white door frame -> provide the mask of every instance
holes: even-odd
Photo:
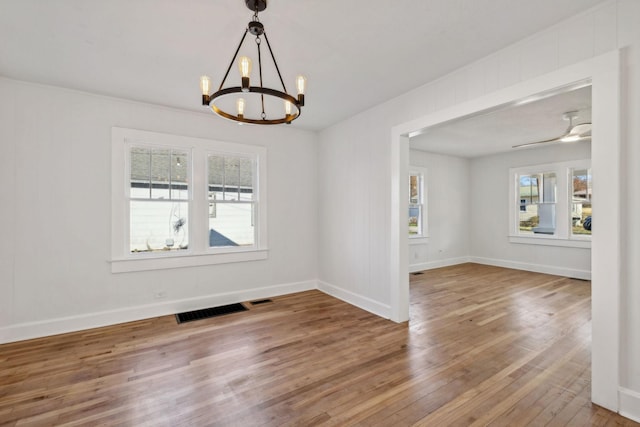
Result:
[[[617,412],[619,408],[618,390],[619,386],[621,257],[621,198],[620,189],[621,175],[620,144],[620,52],[616,50],[509,87],[393,127],[391,131],[391,239],[390,284],[391,320],[402,322],[409,320],[409,294],[407,232],[406,214],[408,195],[406,183],[409,165],[409,137],[418,134],[425,128],[507,105],[532,100],[540,94],[588,81],[592,83],[592,167],[596,226],[592,235],[592,402]]]

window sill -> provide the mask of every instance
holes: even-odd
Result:
[[[190,254],[167,256],[148,256],[137,258],[129,258],[115,259],[111,260],[111,273],[119,273],[167,269],[231,263],[261,260],[267,259],[268,255],[268,249],[254,249],[256,250],[239,251],[211,254],[207,253],[203,254]]]
[[[591,240],[581,239],[566,239],[549,236],[516,236],[513,235],[509,236],[509,243],[550,246],[591,249]]]
[[[409,245],[412,245],[425,244],[429,242],[429,237],[427,236],[418,236],[414,237],[410,237],[408,238],[409,242]]]

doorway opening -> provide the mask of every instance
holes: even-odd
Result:
[[[478,98],[394,127],[391,133],[391,257],[390,262],[391,278],[391,319],[400,322],[407,321],[409,312],[409,283],[406,208],[409,192],[405,184],[408,176],[410,138],[420,135],[425,129],[460,118],[481,114],[512,104],[528,102],[546,94],[590,82],[592,86],[592,174],[599,177],[594,183],[594,193],[599,195],[594,202],[595,220],[598,225],[592,237],[591,260],[592,282],[592,402],[617,412],[618,404],[620,327],[619,321],[620,306],[620,178],[618,173],[620,166],[620,138],[619,131],[620,77],[619,52],[615,51],[512,86]]]

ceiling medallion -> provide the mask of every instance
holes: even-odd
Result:
[[[207,76],[201,76],[200,87],[202,91],[202,105],[207,107],[220,116],[237,122],[264,125],[290,123],[299,117],[305,100],[304,96],[306,83],[306,78],[302,76],[296,77],[297,97],[291,96],[287,91],[263,25],[259,20],[258,13],[266,9],[267,5],[267,0],[245,0],[246,7],[254,12],[252,20],[248,25],[217,91],[210,95],[211,79]],[[257,48],[258,68],[258,84],[251,84],[252,60],[246,56],[238,57],[238,64],[240,75],[240,86],[223,87],[248,33],[254,35]],[[282,86],[282,90],[270,88],[263,85],[263,70],[261,46],[263,37],[269,53]],[[250,105],[243,97],[251,98],[254,103]],[[274,100],[279,101],[278,105],[274,105]],[[235,106],[235,112],[231,111]]]

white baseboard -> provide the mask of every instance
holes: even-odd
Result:
[[[0,344],[83,330],[150,318],[205,308],[271,297],[310,290],[317,289],[317,282],[314,280],[302,282],[276,285],[233,292],[208,295],[199,297],[168,301],[145,305],[129,307],[119,309],[26,323],[18,324],[0,328]]]
[[[322,281],[318,281],[318,289],[323,292],[333,297],[337,298],[362,309],[389,320],[391,312],[391,307],[369,298],[330,284]]]
[[[591,280],[591,271],[587,270],[579,270],[545,265],[535,264],[505,260],[494,259],[479,257],[470,257],[468,262],[501,267],[522,270],[542,273],[567,277],[587,280]]]
[[[470,257],[459,257],[457,258],[452,258],[441,260],[415,264],[411,264],[409,267],[409,272],[411,273],[419,271],[427,270],[444,267],[456,265],[465,263],[470,262]]]
[[[640,393],[621,387],[619,389],[619,414],[636,422],[640,422]]]

